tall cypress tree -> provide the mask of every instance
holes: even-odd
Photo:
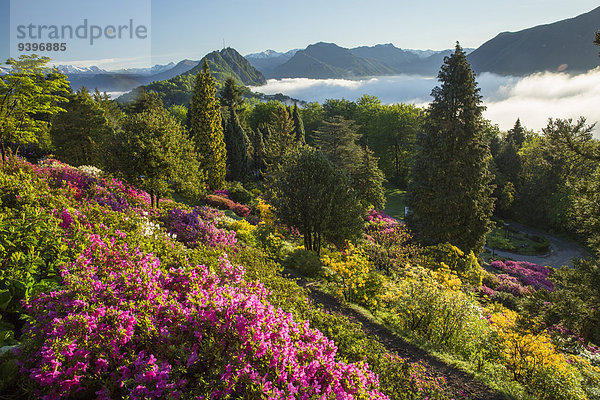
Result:
[[[231,179],[237,181],[243,180],[245,178],[248,171],[248,161],[247,150],[249,140],[241,125],[234,107],[230,107],[230,114],[226,124],[225,139],[227,154],[227,166]]]
[[[457,42],[455,52],[445,59],[438,76],[441,85],[432,90],[433,101],[429,108],[429,117],[424,130],[417,137],[417,151],[412,171],[412,181],[409,187],[408,203],[410,211],[407,221],[418,239],[425,244],[449,242],[468,252],[472,249],[477,255],[483,248],[486,235],[490,228],[490,218],[493,208],[491,176],[488,167],[490,155],[483,131],[481,98],[474,74],[461,47]]]
[[[293,112],[292,113],[292,117],[294,124],[294,130],[297,142],[302,145],[306,144],[306,138],[305,131],[302,119],[300,115],[299,110],[297,104],[294,104]]]
[[[253,161],[253,165],[256,172],[257,177],[260,178],[263,174],[265,170],[264,156],[265,154],[265,145],[262,130],[258,128],[253,138],[253,156],[252,154]]]
[[[188,111],[190,134],[195,144],[201,171],[205,172],[208,186],[212,189],[222,188],[224,184],[226,171],[226,150],[221,119],[220,106],[216,96],[215,80],[210,73],[206,59],[201,71],[197,75],[193,94]]]

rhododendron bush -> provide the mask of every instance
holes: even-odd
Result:
[[[11,373],[5,382],[19,382],[17,396],[49,399],[66,397],[87,398],[221,398],[225,397],[350,399],[357,398],[388,398],[379,391],[379,379],[364,362],[346,363],[336,359],[337,349],[334,342],[304,322],[296,323],[292,316],[269,303],[269,291],[259,282],[246,282],[244,268],[228,260],[224,251],[238,252],[235,233],[218,227],[223,218],[222,212],[204,207],[188,211],[175,205],[158,219],[159,211],[148,210],[149,196],[115,179],[91,176],[54,160],[36,167],[18,160],[19,166],[5,167],[0,174],[0,200],[3,206],[2,218],[7,222],[16,215],[35,215],[38,211],[47,217],[52,247],[40,247],[39,242],[31,242],[44,261],[61,246],[66,255],[30,278],[34,282],[46,282],[52,275],[54,284],[41,286],[14,299],[12,305],[22,300],[27,323],[15,334],[18,345],[13,347],[20,374]],[[41,223],[34,219],[32,229],[22,231],[32,237],[46,231],[40,231]],[[7,283],[15,282],[16,272],[3,277]],[[10,247],[4,257],[11,258],[19,249]],[[3,366],[10,352],[4,350],[0,362]],[[26,265],[20,263],[17,272],[26,270]],[[0,382],[0,392],[8,388]]]
[[[258,393],[274,399],[291,396],[295,398],[386,398],[376,390],[378,382],[366,365],[335,362],[336,346],[318,331],[309,328],[308,323],[296,324],[287,313],[273,307],[266,300],[267,291],[261,284],[246,284],[242,279],[243,270],[222,259],[221,268],[227,278],[222,280],[203,266],[179,265],[161,266],[159,258],[129,249],[125,243],[116,243],[115,238],[89,237],[91,244],[72,265],[63,267],[64,289],[41,295],[26,306],[36,323],[27,328],[28,345],[22,350],[22,373],[27,374],[35,384],[36,395],[46,394],[47,398],[70,395],[79,392],[104,398],[122,397],[141,398],[181,397],[183,393],[218,398],[229,395]]]

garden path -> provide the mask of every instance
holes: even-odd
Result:
[[[550,253],[543,255],[522,255],[506,251],[494,250],[494,253],[500,256],[512,259],[516,261],[525,261],[540,265],[558,268],[562,266],[573,267],[572,260],[575,258],[586,258],[592,255],[582,247],[568,240],[556,237],[542,231],[511,221],[507,221],[507,223],[522,232],[545,237],[550,241]]]
[[[361,324],[364,332],[369,336],[375,336],[383,346],[387,349],[412,362],[421,362],[425,367],[430,375],[437,377],[441,376],[445,377],[448,386],[456,393],[462,393],[470,400],[505,400],[506,397],[490,388],[467,373],[445,363],[422,349],[404,340],[382,325],[372,321],[360,312],[341,303],[332,296],[312,287],[301,279],[298,283],[310,290],[309,298],[326,310],[344,315],[353,322]]]

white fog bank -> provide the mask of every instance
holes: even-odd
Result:
[[[576,119],[580,116],[585,116],[589,124],[600,121],[600,67],[587,73],[578,75],[570,75],[563,73],[539,73],[524,77],[506,77],[488,73],[480,74],[477,78],[486,110],[483,115],[504,130],[508,130],[513,126],[516,119],[520,118],[523,125],[537,131],[546,126],[548,118],[571,118]],[[401,75],[399,76],[379,77],[361,80],[333,79],[322,80],[302,78],[293,78],[268,81],[267,85],[252,89],[267,94],[281,93],[300,100],[322,102],[330,98],[344,98],[350,100],[356,100],[364,94],[376,96],[385,104],[400,102],[426,105],[431,99],[430,92],[438,83],[435,77]],[[596,135],[600,134],[598,126]]]

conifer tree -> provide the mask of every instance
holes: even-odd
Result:
[[[297,104],[294,104],[293,112],[292,113],[292,117],[294,125],[294,130],[296,139],[300,145],[306,144],[306,138],[305,131],[302,119],[300,115],[299,110]]]
[[[241,125],[234,107],[230,107],[229,118],[226,123],[225,139],[227,154],[227,166],[231,180],[240,181],[244,179],[248,171],[248,163],[247,150],[249,140]]]
[[[472,250],[477,254],[484,248],[485,236],[490,230],[490,218],[493,208],[491,177],[488,167],[490,153],[483,133],[481,96],[472,70],[461,47],[457,42],[455,52],[445,59],[438,76],[441,85],[432,90],[433,101],[429,108],[429,117],[424,130],[417,137],[417,151],[412,171],[412,181],[409,187],[408,203],[410,210],[407,221],[418,240],[425,244],[449,242],[467,252]]]
[[[378,159],[373,156],[373,152],[368,147],[364,149],[357,144],[359,137],[356,126],[341,116],[334,116],[323,121],[322,127],[314,133],[314,143],[340,171],[341,169],[349,178],[364,209],[370,205],[381,210],[385,204],[384,190],[382,185],[385,180],[384,176],[378,166]]]
[[[209,188],[214,189],[222,188],[224,184],[226,171],[226,151],[221,121],[220,106],[216,96],[215,80],[210,73],[206,59],[201,71],[197,75],[193,94],[188,111],[190,134],[195,145],[201,170],[205,173]]]
[[[267,167],[273,170],[281,166],[285,158],[290,154],[297,150],[299,146],[295,136],[293,119],[286,107],[279,107],[272,113],[272,119],[263,132],[265,147],[265,163]]]
[[[264,162],[265,146],[263,134],[260,128],[255,131],[256,132],[253,138],[253,161],[254,169],[258,178],[262,177],[265,167]]]
[[[383,173],[378,166],[378,158],[373,155],[373,151],[366,147],[363,152],[362,162],[353,177],[354,183],[354,187],[364,208],[370,206],[380,210],[384,208],[386,201],[383,185],[385,178]]]
[[[221,105],[228,107],[238,108],[243,102],[242,96],[243,92],[243,87],[237,85],[236,80],[232,77],[228,77],[225,81],[223,88],[220,93]]]
[[[521,124],[519,117],[515,123],[514,127],[508,131],[507,140],[511,142],[515,145],[517,149],[521,148],[525,140],[525,131]]]
[[[349,171],[354,170],[361,161],[362,157],[362,149],[357,143],[359,135],[354,124],[341,116],[335,116],[324,120],[320,128],[314,132],[314,143],[316,147],[320,149],[335,166],[344,170]]]

